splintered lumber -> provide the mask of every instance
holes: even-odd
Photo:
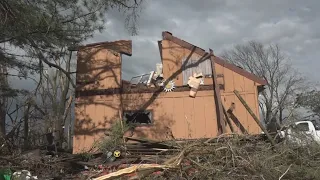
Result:
[[[150,140],[149,139],[145,139],[130,137],[124,137],[125,139],[138,142],[141,143],[154,143],[152,144],[156,143],[160,143],[159,142]]]
[[[269,140],[274,147],[275,143],[273,139],[262,124],[257,117],[253,112],[251,109],[242,97],[237,90],[234,90],[235,95],[237,96],[240,101],[244,106],[246,109],[256,122],[266,135]]]
[[[127,140],[138,142],[139,143],[126,143],[126,152],[130,154],[131,155],[157,155],[161,156],[170,155],[174,154],[179,151],[179,147],[176,147],[172,145],[161,142],[151,141],[153,140],[141,139],[129,137],[126,137]]]
[[[148,144],[157,145],[162,146],[160,145],[165,146],[171,146],[169,145],[168,145],[160,141],[155,141],[147,139],[143,139],[130,137],[123,137],[127,140],[136,141],[136,142]]]
[[[116,166],[118,166],[122,164],[135,163],[133,162],[139,161],[140,157],[134,157],[130,158],[120,159],[119,160],[112,162],[107,163],[107,166],[111,167]],[[80,165],[93,167],[99,164],[104,164],[105,159],[100,158],[99,159],[92,162],[88,161],[90,162],[83,162],[81,161],[75,162],[73,163],[78,164]]]
[[[166,143],[157,141],[150,140],[146,139],[142,139],[130,137],[125,137],[126,140],[135,141],[139,143],[139,144],[147,147],[151,147],[163,149],[178,149],[179,147]],[[126,143],[127,146],[133,145],[137,145],[136,144],[132,143]]]
[[[122,169],[112,173],[95,178],[92,180],[107,180],[119,178],[127,175],[135,173],[139,174],[140,178],[142,177],[140,176],[145,176],[154,172],[160,170],[176,169],[180,166],[182,161],[192,150],[192,148],[196,145],[194,144],[190,145],[182,150],[177,156],[173,157],[166,161],[163,165],[155,164],[141,164]]]
[[[136,173],[140,172],[149,171],[153,172],[159,170],[163,170],[175,168],[175,167],[168,165],[149,164],[148,164],[138,164],[140,165],[136,165],[126,168],[120,170],[103,176],[96,178],[92,179],[95,180],[107,180],[114,179],[125,176],[126,175],[133,174],[131,173]]]

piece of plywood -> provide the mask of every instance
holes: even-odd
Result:
[[[204,102],[206,97],[198,97],[194,98],[194,111],[195,119],[194,117],[195,122],[195,126],[196,138],[204,138],[206,135],[206,130],[205,132],[206,127],[205,127],[206,122],[205,117]]]
[[[206,137],[211,138],[216,136],[218,132],[217,129],[217,125],[216,112],[213,110],[216,108],[215,105],[215,101],[213,96],[209,96],[205,98],[204,99],[204,106],[205,118],[206,122],[205,123],[206,127],[205,132],[206,130]]]
[[[196,132],[194,120],[194,107],[193,103],[194,99],[189,97],[184,97],[184,107],[185,123],[185,127],[187,130],[187,138],[189,138],[191,139],[195,137]]]
[[[229,69],[225,68],[224,71],[224,80],[225,84],[224,85],[225,87],[224,92],[228,93],[233,92],[234,88],[235,88],[234,85],[233,71],[232,71]]]
[[[184,112],[184,102],[183,97],[180,98],[176,97],[178,98],[174,98],[174,112],[173,117],[175,120],[176,121],[174,125],[173,132],[174,137],[178,139],[182,138],[186,138],[187,136],[186,130],[185,125],[186,127]]]

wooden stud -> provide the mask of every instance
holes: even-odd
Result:
[[[273,139],[262,124],[257,117],[253,112],[246,102],[245,101],[241,96],[237,90],[234,90],[235,95],[237,96],[241,103],[242,103],[249,113],[260,127],[266,135],[269,140],[274,147],[275,143]]]
[[[226,120],[229,126],[232,133],[236,132],[235,131],[229,118],[226,109],[225,111],[225,107],[222,105],[223,110],[225,117]]]
[[[210,55],[211,64],[212,76],[214,92],[214,95],[216,107],[217,120],[218,130],[219,135],[225,133],[226,131],[226,129],[223,116],[223,110],[221,97],[220,90],[219,86],[217,82],[217,75],[215,69],[215,62],[213,57],[214,57],[212,49],[209,49]]]

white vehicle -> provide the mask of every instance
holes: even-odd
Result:
[[[297,143],[302,145],[312,141],[320,144],[320,124],[318,121],[314,120],[308,121],[310,120],[305,120],[307,121],[300,121],[296,122],[283,130],[280,133],[280,137],[291,142]]]

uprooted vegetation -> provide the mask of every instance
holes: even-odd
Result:
[[[126,131],[130,130],[133,126],[133,125],[125,123],[124,121],[115,121],[111,126],[109,130],[105,132],[106,136],[94,143],[94,148],[103,153],[105,153],[116,150],[117,149],[124,149],[124,135]]]

